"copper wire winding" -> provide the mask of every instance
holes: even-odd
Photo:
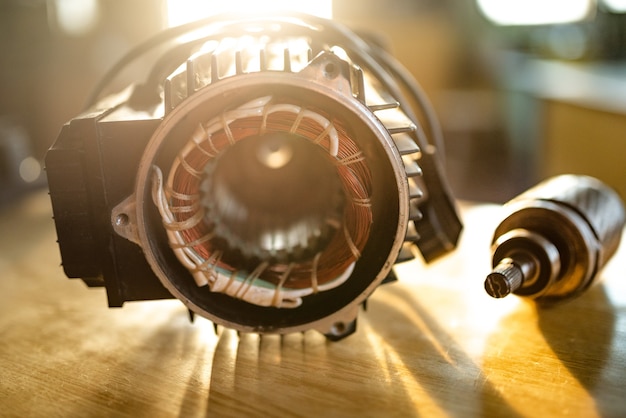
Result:
[[[343,216],[327,246],[308,260],[300,262],[275,262],[261,261],[257,268],[250,272],[233,296],[243,298],[255,280],[259,279],[271,283],[276,288],[272,303],[275,307],[280,289],[296,289],[311,288],[315,294],[320,287],[345,273],[359,257],[369,237],[372,221],[371,196],[371,174],[361,150],[338,119],[329,119],[330,125],[323,126],[311,117],[307,117],[307,111],[323,115],[319,110],[301,107],[298,113],[280,110],[269,113],[270,103],[275,109],[282,104],[269,99],[261,114],[228,121],[226,111],[221,114],[222,127],[212,134],[208,134],[207,127],[201,124],[191,140],[192,146],[182,148],[189,150],[184,155],[182,151],[177,157],[178,164],[173,165],[165,191],[173,221],[165,224],[167,229],[177,230],[184,243],[171,242],[172,248],[190,247],[204,261],[199,268],[211,271],[217,268],[230,273],[230,280],[226,287],[230,286],[235,275],[242,273],[235,267],[224,262],[222,249],[215,247],[211,225],[203,222],[204,210],[199,202],[201,197],[199,191],[205,167],[222,152],[242,139],[267,133],[291,133],[307,139],[326,150],[326,154],[335,167],[346,197]],[[334,145],[329,133],[333,127],[337,133],[338,143]],[[338,145],[336,156],[332,155],[333,147]]]

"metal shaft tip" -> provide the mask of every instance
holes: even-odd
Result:
[[[484,284],[486,292],[491,296],[495,298],[503,298],[516,290],[522,285],[524,278],[523,271],[510,259],[508,258],[501,261],[492,272],[487,277]]]

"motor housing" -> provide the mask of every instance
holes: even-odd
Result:
[[[285,333],[316,329],[335,341],[354,332],[358,309],[380,284],[393,279],[392,264],[412,258],[416,246],[428,262],[454,249],[462,227],[445,176],[440,156],[441,134],[432,110],[417,84],[388,53],[336,23],[308,16],[295,15],[269,18],[224,16],[175,28],[138,48],[135,53],[158,47],[164,51],[145,78],[118,94],[101,98],[98,91],[87,110],[66,124],[46,157],[50,193],[65,273],[92,286],[106,286],[110,306],[121,306],[127,301],[177,297],[194,313],[241,332]]]

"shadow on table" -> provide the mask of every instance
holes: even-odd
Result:
[[[475,363],[463,349],[443,328],[438,322],[415,298],[398,288],[389,287],[386,291],[393,294],[397,299],[408,305],[416,316],[414,320],[409,320],[404,313],[399,311],[399,305],[385,304],[383,309],[387,310],[384,321],[372,318],[373,326],[382,337],[394,341],[401,341],[404,348],[403,352],[398,351],[404,363],[415,365],[411,368],[416,380],[447,415],[464,417],[473,416],[482,416],[515,417],[520,416],[507,402],[482,371],[481,366]],[[405,323],[397,327],[393,325]]]
[[[408,417],[417,415],[410,395],[395,377],[400,372],[387,361],[385,352],[372,345],[364,333],[358,333],[339,343],[328,342],[322,335],[314,331],[286,336],[243,334],[239,337],[232,330],[223,330],[214,353],[206,416],[356,416],[403,416]]]
[[[548,307],[537,307],[528,299],[529,309],[512,312],[501,319],[501,329],[488,341],[484,368],[491,370],[509,371],[506,385],[511,388],[518,387],[521,393],[532,393],[542,399],[543,406],[568,409],[586,406],[595,409],[600,416],[619,416],[623,415],[623,370],[614,384],[607,382],[603,374],[607,366],[612,344],[619,344],[614,341],[615,312],[602,287],[596,285],[579,298]],[[586,391],[593,404],[580,399],[580,404],[570,404],[563,393],[575,398],[577,391]],[[531,387],[536,384],[546,389],[544,394]],[[566,368],[569,375],[559,373],[561,367]],[[574,379],[581,385],[567,383],[569,379]],[[622,406],[616,409],[616,403]],[[549,346],[549,352],[544,344]]]
[[[614,331],[616,324],[616,314],[603,286],[595,286],[588,290],[585,294],[578,298],[552,307],[540,309],[538,313],[540,330],[556,355],[569,371],[589,393],[595,399],[597,410],[601,416],[616,416],[620,413],[613,410],[614,402],[624,402],[623,395],[617,387],[599,388],[602,373],[605,369],[613,344],[619,344],[614,338]],[[611,395],[606,389],[613,392],[613,397],[606,395]]]
[[[360,315],[357,333],[337,343],[327,342],[323,336],[313,331],[281,337],[244,334],[239,339],[236,333],[225,329],[220,337],[213,358],[206,416],[236,415],[255,416],[321,415],[346,416],[430,416],[443,413],[452,416],[517,416],[484,375],[481,370],[423,308],[412,298],[398,291],[394,296],[402,299],[420,319],[420,325],[428,327],[428,334],[403,313],[390,304],[371,300],[369,312]],[[386,311],[383,319],[375,314],[382,309]],[[424,335],[435,336],[435,341]]]

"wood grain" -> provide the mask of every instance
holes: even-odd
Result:
[[[315,332],[284,336],[237,335],[228,329],[215,335],[211,324],[201,318],[190,325],[185,308],[177,301],[129,303],[122,309],[108,309],[104,289],[87,289],[80,281],[66,279],[62,272],[47,195],[38,193],[0,212],[0,416],[14,417],[123,416],[133,417],[178,416],[466,416],[574,416],[626,416],[626,249],[624,244],[602,273],[602,283],[575,300],[541,312],[532,303],[516,297],[494,300],[485,294],[481,284],[489,267],[489,242],[499,214],[498,207],[490,205],[463,205],[465,231],[456,253],[427,267],[418,260],[397,267],[399,282],[379,288],[370,299],[367,312],[360,313],[357,333],[339,343],[330,343]]]

